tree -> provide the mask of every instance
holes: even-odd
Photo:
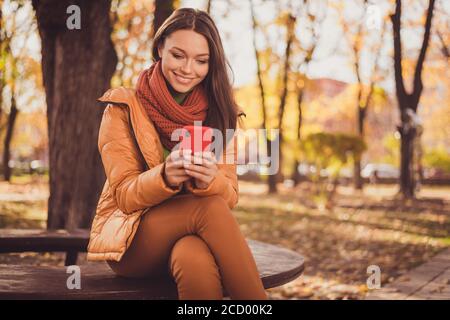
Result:
[[[402,69],[401,20],[401,11],[402,5],[401,0],[396,0],[395,11],[391,18],[393,29],[394,55],[394,70],[396,89],[396,93],[400,114],[401,124],[397,127],[401,137],[400,156],[401,154],[400,175],[400,192],[406,198],[414,197],[415,193],[415,182],[413,169],[414,141],[416,136],[417,110],[423,88],[423,84],[421,75],[430,37],[435,0],[429,0],[424,29],[424,35],[413,78],[413,88],[411,94],[406,91]]]
[[[15,87],[13,84],[11,87],[11,98],[10,111],[8,117],[6,132],[4,143],[2,162],[3,164],[3,173],[5,181],[10,181],[12,172],[9,166],[11,141],[13,136],[14,128],[18,112],[15,96]]]
[[[383,19],[379,34],[379,37],[371,49],[373,53],[371,56],[373,62],[367,87],[363,78],[362,66],[364,62],[362,58],[362,53],[366,40],[370,36],[367,31],[363,27],[366,17],[366,13],[368,9],[368,1],[364,0],[362,11],[356,22],[356,31],[352,31],[354,26],[343,18],[342,12],[340,14],[344,35],[351,49],[353,66],[357,81],[356,117],[357,121],[357,133],[363,140],[365,137],[365,132],[364,128],[368,110],[372,101],[376,82],[380,80],[378,76],[379,62],[380,55],[383,44],[385,29],[385,23]],[[361,176],[361,162],[360,159],[354,162],[354,168],[353,172],[354,178],[354,185],[355,189],[362,189],[363,185],[363,180]]]
[[[266,98],[267,91],[263,82],[264,73],[268,71],[270,67],[267,62],[264,69],[262,65],[263,56],[268,57],[279,61],[279,73],[282,76],[277,80],[279,96],[279,103],[275,119],[275,129],[279,130],[278,136],[272,137],[266,133],[266,146],[268,155],[272,156],[272,139],[278,139],[280,144],[279,157],[272,157],[279,169],[276,174],[272,174],[268,176],[268,193],[277,193],[277,183],[282,177],[281,171],[282,155],[282,150],[281,145],[283,141],[283,120],[287,98],[289,93],[288,88],[289,75],[291,71],[291,64],[290,59],[292,52],[292,45],[295,40],[295,33],[296,15],[292,15],[292,6],[290,2],[288,10],[284,11],[280,8],[278,9],[279,15],[274,23],[286,29],[286,42],[283,58],[273,57],[273,53],[271,48],[267,39],[267,33],[262,32],[266,38],[266,42],[268,46],[265,51],[257,49],[256,42],[256,31],[258,27],[255,14],[253,1],[250,0],[250,4],[253,27],[253,43],[257,65],[257,77],[260,90],[262,112],[263,116],[263,121],[260,128],[268,130],[268,124],[269,120],[267,111]]]
[[[151,64],[151,49],[155,32],[155,28],[159,28],[163,21],[169,17],[178,1],[129,0],[123,0],[112,5],[113,19],[113,28],[112,39],[114,43],[118,59],[117,69],[112,81],[113,86],[119,86],[132,87],[143,69]],[[148,18],[153,17],[153,19]]]
[[[250,1],[251,16],[252,18],[253,34],[253,44],[255,55],[257,67],[257,73],[258,85],[260,90],[261,104],[263,119],[261,126],[262,130],[267,128],[268,118],[266,110],[267,110],[266,103],[266,98],[265,100],[266,95],[265,88],[263,82],[263,66],[262,66],[260,54],[257,48],[256,41],[256,32],[258,25],[255,14],[254,9],[254,5],[252,0],[248,0]],[[276,185],[269,184],[269,193],[276,192]],[[270,141],[266,138],[267,151],[270,155]]]
[[[303,14],[299,19],[306,23],[305,27],[306,31],[302,34],[309,34],[309,41],[301,41],[296,37],[294,44],[297,45],[299,50],[303,56],[300,60],[298,64],[294,66],[295,74],[296,93],[296,100],[298,111],[298,118],[295,130],[296,141],[297,146],[300,143],[302,137],[301,132],[303,121],[303,101],[308,83],[309,83],[308,72],[310,64],[314,59],[315,52],[321,38],[321,32],[323,24],[328,13],[328,5],[327,1],[320,3],[316,0],[315,4],[322,4],[318,9],[314,10],[311,0],[304,0],[304,7]],[[300,147],[295,146],[295,156],[291,178],[294,182],[294,186],[298,184],[301,178],[298,168],[300,163],[299,158]]]
[[[316,201],[321,201],[325,200],[326,207],[331,208],[333,199],[338,185],[340,171],[343,167],[351,158],[355,161],[361,157],[362,152],[367,148],[360,136],[340,133],[327,133],[321,132],[308,135],[301,143],[301,148],[306,161],[314,166],[314,170],[309,176],[314,183],[315,193],[314,197]],[[327,176],[328,181],[324,181],[323,176]]]
[[[11,154],[11,142],[13,138],[15,125],[19,110],[17,106],[17,99],[16,97],[19,93],[20,86],[19,84],[25,80],[33,77],[29,69],[33,69],[30,65],[31,60],[26,58],[25,52],[26,46],[26,40],[21,46],[15,45],[16,50],[13,50],[13,42],[20,38],[28,38],[30,32],[35,31],[35,22],[33,17],[28,17],[27,22],[17,24],[17,17],[30,11],[30,7],[24,9],[24,2],[20,1],[7,4],[13,9],[13,13],[7,17],[3,17],[3,3],[0,1],[0,62],[0,123],[3,113],[3,93],[7,87],[10,101],[6,122],[5,124],[0,125],[0,134],[3,134],[3,129],[6,129],[3,142],[3,152],[2,156],[3,174],[5,180],[10,182],[12,171],[9,165]]]
[[[175,7],[178,7],[178,1],[174,0],[155,0],[155,9],[153,27],[153,36],[159,28],[167,18],[171,15],[174,10]]]
[[[284,60],[282,70],[282,77],[280,82],[281,92],[279,104],[278,108],[277,121],[277,128],[279,128],[279,137],[280,147],[279,158],[273,160],[278,161],[280,170],[278,172],[280,177],[282,177],[281,171],[282,157],[283,153],[281,147],[284,141],[283,119],[284,119],[287,96],[288,96],[288,77],[291,70],[291,64],[290,59],[292,52],[291,47],[294,41],[295,37],[295,28],[297,17],[289,12],[283,18],[285,22],[287,32],[286,33],[286,44],[284,56]],[[276,184],[278,179],[277,178],[278,175],[269,175],[269,192],[277,192]],[[266,146],[270,145],[269,140]]]
[[[113,3],[111,10],[113,18],[112,19],[113,31],[111,36],[115,47],[118,58],[118,62],[116,72],[112,80],[112,86],[119,86],[132,87],[142,70],[151,64],[151,48],[153,43],[155,4],[153,0],[121,0],[123,1]]]
[[[99,0],[93,1],[85,0],[75,1],[80,11],[81,29],[69,29],[66,23],[69,17],[76,18],[76,11],[67,11],[68,7],[74,3],[68,0],[33,0],[32,5],[36,12],[37,21],[42,44],[42,66],[47,105],[47,121],[49,138],[50,186],[50,195],[48,203],[48,229],[88,227],[94,214],[105,176],[97,146],[99,126],[103,111],[96,103],[96,99],[110,86],[110,80],[116,67],[117,59],[111,38],[110,10],[111,0]]]

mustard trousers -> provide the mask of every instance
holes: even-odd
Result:
[[[132,243],[119,262],[113,261],[107,261],[111,268],[116,274],[126,277],[171,276],[177,284],[178,298],[184,300],[214,299],[219,300],[223,298],[223,287],[227,291],[231,299],[263,300],[267,298],[255,261],[236,220],[224,199],[219,196],[210,196],[200,197],[189,194],[181,194],[168,199],[150,209],[143,215]]]

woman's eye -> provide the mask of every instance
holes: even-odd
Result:
[[[177,59],[182,59],[183,57],[183,56],[172,53],[173,57]],[[206,60],[199,60],[197,61],[201,64],[205,64],[208,63],[208,60],[204,61]]]

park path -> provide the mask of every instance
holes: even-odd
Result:
[[[366,296],[365,300],[416,300],[420,299],[442,300],[450,300],[450,248],[447,248],[435,256],[429,261],[412,270],[393,282],[380,289],[369,292]]]

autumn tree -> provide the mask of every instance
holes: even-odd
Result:
[[[300,163],[299,148],[302,136],[301,133],[303,121],[303,110],[304,104],[303,102],[309,81],[308,74],[311,62],[316,60],[316,50],[322,38],[322,30],[323,24],[328,13],[328,1],[316,1],[304,0],[299,20],[303,22],[304,28],[302,34],[306,36],[307,40],[296,37],[293,45],[298,53],[297,63],[293,65],[294,75],[296,101],[298,113],[298,116],[295,128],[294,159],[293,168],[291,178],[294,182],[294,186],[300,182],[300,174],[298,168]]]
[[[151,52],[153,28],[153,19],[155,8],[155,4],[153,0],[123,0],[114,2],[111,9],[112,13],[112,23],[113,27],[112,38],[118,58],[117,68],[112,80],[112,86],[116,87],[119,86],[132,87],[140,72],[151,63]]]
[[[48,203],[48,229],[88,227],[94,214],[105,176],[97,145],[99,126],[103,111],[96,103],[96,99],[110,86],[111,77],[116,67],[117,59],[111,38],[110,8],[112,0],[81,0],[77,1],[61,0],[33,0],[32,4],[36,12],[37,21],[42,44],[42,66],[47,105],[49,144],[49,180],[50,195]]]
[[[177,0],[154,0],[155,2],[155,7],[153,23],[153,28],[152,37],[163,23],[172,13],[174,11],[176,7],[179,7],[179,4]]]
[[[10,181],[12,173],[12,169],[9,165],[11,157],[11,144],[14,134],[14,130],[17,118],[20,111],[17,105],[17,97],[23,89],[22,83],[27,79],[31,79],[33,75],[31,71],[33,62],[26,57],[26,41],[22,41],[21,45],[17,45],[19,38],[28,38],[29,34],[35,30],[35,20],[29,16],[23,23],[17,24],[17,17],[20,15],[25,16],[30,11],[28,7],[24,7],[24,1],[18,1],[11,3],[8,0],[7,4],[11,12],[6,16],[2,15],[4,2],[0,2],[0,105],[0,135],[4,134],[2,159],[4,180]],[[7,108],[8,103],[3,103],[3,92],[8,91],[5,96],[9,96],[9,108]],[[7,116],[5,121],[2,120],[4,114]]]
[[[114,1],[111,8],[112,14],[112,23],[113,27],[112,38],[117,53],[118,59],[117,69],[112,81],[113,86],[119,86],[132,87],[137,79],[140,72],[150,65],[152,61],[151,52],[155,30],[173,11],[179,1],[131,0]],[[162,4],[163,8],[159,8]]]
[[[291,1],[288,5],[287,10],[279,6],[277,11],[278,16],[274,23],[277,27],[286,29],[284,52],[283,57],[275,57],[273,51],[267,38],[267,33],[262,26],[258,23],[255,12],[255,6],[254,1],[250,0],[251,13],[253,30],[253,44],[257,66],[257,77],[258,85],[260,90],[261,104],[263,119],[260,128],[266,129],[266,144],[267,154],[271,157],[278,169],[277,173],[268,175],[268,193],[277,193],[277,182],[282,179],[281,167],[282,159],[282,150],[281,145],[283,141],[283,120],[285,113],[285,109],[289,92],[289,77],[292,72],[291,56],[292,52],[292,45],[295,40],[295,34],[296,16]],[[270,121],[267,110],[268,107],[266,101],[267,90],[264,83],[264,79],[271,67],[270,60],[279,62],[275,66],[278,70],[280,77],[276,79],[277,93],[279,97],[279,102],[274,120]],[[258,50],[256,42],[256,33],[259,28],[266,41],[266,48]],[[275,138],[279,143],[279,157],[273,157],[272,142]],[[269,122],[273,122],[274,124],[272,129],[278,129],[278,136],[269,136]]]
[[[279,128],[279,136],[278,136],[280,147],[279,155],[278,159],[271,159],[279,162],[279,176],[282,177],[281,165],[283,162],[283,154],[281,146],[284,142],[284,124],[283,120],[285,117],[285,112],[289,90],[288,85],[289,77],[291,73],[291,63],[292,47],[295,37],[295,28],[297,19],[296,15],[292,13],[292,7],[282,17],[285,25],[286,33],[284,57],[284,60],[281,67],[281,76],[279,81],[278,81],[280,89],[280,96],[278,110],[276,127]],[[269,175],[269,192],[277,192],[276,184],[278,179],[277,175]],[[267,146],[269,147],[270,143],[268,140]]]
[[[251,13],[253,33],[253,46],[256,60],[257,74],[257,79],[259,90],[261,102],[262,118],[262,122],[260,128],[265,129],[267,128],[268,120],[266,101],[266,92],[263,80],[263,76],[264,68],[263,64],[261,60],[260,53],[257,48],[256,39],[256,32],[258,27],[258,23],[256,17],[255,10],[255,6],[253,0],[249,0]],[[271,185],[269,182],[269,193],[276,192],[276,185]],[[268,145],[267,150],[268,154],[270,154],[270,140],[266,144]]]
[[[371,104],[375,89],[375,85],[380,81],[379,70],[379,60],[383,43],[386,24],[379,11],[379,17],[374,18],[379,19],[378,26],[374,25],[369,28],[367,25],[367,13],[370,7],[368,1],[364,0],[363,4],[359,9],[359,13],[356,20],[352,21],[345,17],[341,9],[340,12],[340,23],[343,29],[344,38],[350,47],[352,63],[357,82],[356,105],[356,130],[359,137],[364,140],[365,136],[365,122],[369,108]],[[353,175],[355,189],[362,189],[363,185],[363,180],[361,176],[361,159],[355,157]],[[367,68],[367,61],[363,61],[363,50],[370,51],[370,74],[365,76],[362,68]]]
[[[449,62],[450,60],[450,32],[447,31],[450,29],[450,24],[449,13],[447,9],[446,11],[445,4],[445,0],[441,0],[436,3],[436,7],[434,9],[436,17],[433,23],[435,32],[435,38],[437,38],[438,46],[441,53]]]
[[[430,37],[435,0],[429,0],[424,27],[424,34],[413,77],[413,87],[411,92],[406,91],[402,63],[401,21],[402,5],[401,0],[396,0],[395,5],[395,11],[391,18],[393,29],[394,59],[394,69],[396,92],[401,122],[398,128],[401,139],[400,153],[401,157],[400,164],[400,192],[406,198],[414,197],[415,193],[415,181],[413,169],[414,145],[414,140],[416,136],[417,114],[417,110],[423,88],[422,72]]]

